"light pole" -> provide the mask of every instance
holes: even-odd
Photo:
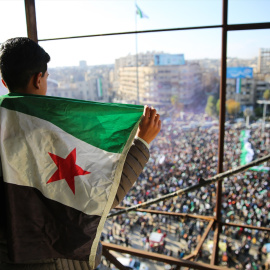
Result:
[[[246,128],[249,128],[249,123],[250,117],[252,114],[252,110],[250,108],[246,108],[244,112],[244,114],[246,117]]]
[[[263,114],[262,129],[262,133],[264,133],[265,128],[265,124],[266,110],[267,104],[270,104],[270,101],[266,100],[258,100],[257,103],[260,104],[264,104]]]

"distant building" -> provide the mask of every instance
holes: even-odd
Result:
[[[81,60],[79,63],[79,67],[82,68],[87,68],[87,62],[85,60]]]
[[[226,99],[232,99],[240,103],[241,107],[241,111],[242,111],[247,107],[253,107],[255,102],[255,81],[253,75],[253,69],[254,68],[245,66],[246,67],[240,66],[236,67],[227,67],[226,92]]]
[[[255,103],[256,99],[255,92],[255,80],[252,78],[244,78],[240,79],[232,78],[227,78],[226,83],[226,99],[232,99],[240,103],[241,107],[241,111],[242,111],[247,107],[253,107]]]
[[[93,78],[90,80],[77,82],[60,87],[55,87],[51,84],[48,85],[48,88],[47,95],[61,97],[93,101],[98,101],[107,102],[107,94],[108,93],[104,92],[104,89],[102,85],[102,77],[98,77],[100,78]]]
[[[266,49],[262,48],[259,50],[258,65],[258,73],[262,75],[270,74],[270,48]]]
[[[263,99],[263,95],[265,91],[265,90],[270,89],[270,82],[264,81],[260,81],[256,79],[250,78],[241,79],[240,82],[236,80],[238,79],[227,78],[226,95],[226,99],[233,99],[241,104],[241,112],[242,110],[243,112],[246,107],[254,107],[258,106],[256,102]],[[241,83],[240,90],[239,88],[238,83]]]
[[[184,56],[180,54],[174,55],[152,52],[151,53],[141,54],[138,55],[138,67],[136,67],[136,55],[132,56],[130,55],[124,58],[117,59],[115,63],[115,80],[114,87],[119,98],[134,103],[137,101],[137,91],[138,89],[140,102],[146,104],[167,104],[171,103],[171,97],[176,96],[179,102],[187,106],[193,103],[196,93],[202,90],[201,73],[200,66],[197,64],[189,64],[184,61]]]
[[[50,70],[51,76],[57,78],[58,81],[48,80],[48,89],[47,94],[51,96],[55,96],[69,98],[84,100],[105,102],[109,102],[109,95],[111,91],[110,74],[113,66],[98,66],[94,67],[87,67],[87,69],[70,68],[54,69]]]
[[[204,92],[209,95],[218,95],[219,91],[220,76],[219,72],[220,68],[220,60],[218,59],[200,59],[196,60],[191,60],[187,62],[190,63],[195,63],[200,65],[201,69],[201,73],[203,89]]]
[[[152,51],[154,52],[140,53],[139,52],[138,56],[134,55],[130,55],[116,59],[115,62],[115,68],[116,70],[121,67],[135,67],[137,64],[138,61],[138,66],[153,66],[154,64],[154,59],[155,55],[162,54],[164,53],[162,52],[158,52]]]
[[[256,100],[263,100],[263,95],[265,91],[265,90],[270,89],[270,82],[264,81],[256,81],[255,88],[256,97],[255,95]]]
[[[254,73],[253,68],[251,67],[227,67],[226,94],[226,99],[233,99],[241,104],[241,112],[247,107],[257,107],[257,100],[263,99],[263,95],[266,89],[270,89],[270,82],[263,79],[260,80],[261,77],[259,73]],[[260,68],[257,68],[256,71],[260,70]]]

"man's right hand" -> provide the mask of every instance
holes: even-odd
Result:
[[[145,141],[149,144],[157,135],[160,131],[161,127],[161,124],[160,115],[156,113],[156,110],[147,106],[145,106],[144,109],[143,117],[140,124],[136,135]]]

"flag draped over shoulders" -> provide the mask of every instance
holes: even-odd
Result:
[[[27,261],[51,258],[64,258],[78,260],[90,260],[90,267],[94,265],[98,242],[107,216],[115,197],[118,188],[125,159],[134,137],[143,111],[143,106],[120,104],[109,104],[44,96],[8,94],[0,97],[0,149],[4,196],[4,211],[2,206],[1,216],[5,215],[9,255],[13,261],[18,263]]]

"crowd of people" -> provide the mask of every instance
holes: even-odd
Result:
[[[217,174],[218,152],[218,139],[219,135],[214,128],[203,128],[197,125],[189,125],[188,129],[186,124],[202,122],[202,115],[190,113],[183,116],[172,117],[163,122],[162,129],[156,140],[151,143],[151,157],[139,179],[120,205],[129,207],[196,184],[201,178],[207,179]],[[263,227],[270,227],[270,180],[269,171],[260,171],[248,170],[224,179],[222,193],[222,221]],[[262,253],[262,247],[270,241],[268,233],[264,231],[239,227],[223,226],[223,241],[227,244],[224,253],[227,257],[227,265],[238,267],[244,266],[244,269],[263,269],[266,254]],[[179,241],[182,239],[186,241],[186,249],[179,249],[178,253],[173,255],[181,258],[192,251],[196,246],[200,237],[203,233],[206,226],[205,222],[194,219],[182,221],[176,218],[172,220],[165,216],[159,215],[152,217],[146,215],[126,218],[119,217],[115,218],[115,222],[132,230],[132,226],[140,226],[140,232],[145,238],[145,247],[149,250],[156,251],[147,244],[151,232],[161,230],[161,224],[166,224],[166,229],[171,231],[170,224],[174,221],[174,232]],[[216,185],[212,184],[189,193],[151,205],[148,209],[180,213],[186,213],[210,216],[215,215],[216,197]],[[240,126],[232,125],[226,127],[224,141],[224,153],[223,172],[240,165],[241,152],[240,132],[246,129],[245,125]],[[249,140],[255,153],[254,158],[259,158],[269,154],[270,144],[270,130],[266,128],[263,133],[260,127],[250,128],[251,132]],[[171,251],[164,246],[157,251],[168,255]],[[241,257],[241,253],[245,255],[239,265],[237,263]],[[257,251],[250,254],[250,248]],[[237,249],[234,240],[239,244]],[[264,167],[270,166],[270,161]]]

